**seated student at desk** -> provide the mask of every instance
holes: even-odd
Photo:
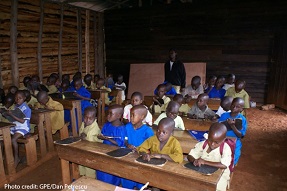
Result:
[[[204,94],[200,94],[197,99],[195,104],[192,107],[188,113],[187,116],[192,119],[211,119],[215,116],[215,112],[213,112],[210,108],[209,109],[207,104],[209,97],[206,93],[202,93]]]
[[[163,113],[159,115],[159,117],[154,121],[153,126],[153,127],[157,129],[159,123],[161,119],[168,117],[174,120],[175,122],[175,130],[185,130],[185,127],[182,119],[179,115],[178,117],[179,107],[180,107],[178,103],[174,101],[170,101],[167,107],[166,112]]]
[[[127,124],[126,124],[125,128],[126,132],[126,136],[128,140],[126,142],[126,147],[127,147],[135,151],[136,151],[136,147],[140,146],[144,141],[154,135],[153,130],[148,126],[142,122],[146,116],[147,114],[147,110],[145,106],[141,105],[135,105],[131,110],[131,122]],[[136,182],[124,178],[123,177],[121,181],[122,187],[132,189],[136,186],[139,190],[143,185],[143,184]]]
[[[215,120],[219,118],[220,118],[223,113],[229,112],[231,111],[230,109],[233,99],[231,96],[226,96],[221,100],[220,105],[217,111],[215,116],[214,117]]]
[[[97,135],[101,134],[101,131],[99,127],[98,126],[96,119],[96,111],[95,107],[91,106],[86,108],[85,107],[84,116],[84,120],[81,125],[81,127],[79,131],[79,134],[82,139],[85,140],[92,142],[101,142],[103,141],[99,139],[98,140]],[[93,169],[79,165],[80,176],[81,175],[82,175],[93,178],[96,178],[96,171]]]
[[[181,94],[176,94],[175,96],[174,94],[173,101],[174,101],[178,103],[179,103],[180,106],[179,111],[179,115],[184,116],[186,116],[188,112],[191,108],[189,106],[186,102],[184,98]]]
[[[86,89],[92,89],[90,90],[95,89],[95,85],[92,80],[92,75],[90,74],[86,74],[84,77],[84,84],[83,84]]]
[[[105,82],[103,78],[99,78],[96,83],[96,88],[99,89],[106,90],[107,92],[106,94],[105,92],[105,104],[108,105],[112,102],[109,100],[108,92],[109,93],[111,92],[111,89],[106,87],[105,88],[105,84],[104,86]]]
[[[225,81],[225,77],[221,76],[219,76],[216,81],[215,86],[208,92],[209,98],[215,98],[222,99],[224,96],[226,92],[226,90],[221,87],[223,86]]]
[[[123,80],[123,75],[119,74],[121,75],[118,75],[117,81],[114,85],[114,87],[115,89],[120,91],[121,93],[121,100],[124,101],[125,99],[125,93],[126,85]]]
[[[167,82],[165,82],[161,84],[165,85],[166,89],[164,90],[166,91],[165,95],[169,95],[173,96],[173,95],[177,94],[175,89],[174,88],[171,83]],[[157,95],[158,93],[157,87],[154,91],[154,95]]]
[[[36,104],[35,108],[44,108],[49,110],[53,110],[50,114],[51,122],[52,134],[55,134],[57,130],[61,129],[64,125],[64,109],[62,104],[58,102],[53,100],[52,98],[48,96],[48,93],[44,91],[40,91],[37,96],[37,99],[39,103]]]
[[[48,91],[49,89],[48,94],[58,93],[59,92],[57,87],[56,86],[57,78],[53,75],[52,74],[48,77],[47,82],[47,84],[46,84]]]
[[[170,98],[165,95],[166,91],[166,86],[163,84],[159,84],[157,88],[157,93],[153,98],[153,103],[150,107],[152,111],[152,114],[157,113],[161,113],[166,111],[166,108],[168,104],[171,100]]]
[[[15,96],[13,95],[14,94],[8,93],[5,98],[4,101],[3,105],[0,106],[0,108],[2,108],[6,110],[10,110],[14,109],[15,105],[14,106],[15,100]],[[10,122],[0,114],[1,118],[0,118],[2,122],[8,122],[6,123]]]
[[[193,149],[192,148],[187,158],[191,162],[196,166],[206,165],[213,166],[218,168],[225,169],[217,184],[216,191],[225,191],[227,187],[228,183],[230,179],[230,171],[229,167],[231,163],[232,158],[232,154],[231,150],[229,146],[225,141],[227,129],[223,124],[219,123],[215,123],[211,125],[209,130],[207,143],[205,147],[204,145],[206,141],[198,142]],[[222,154],[220,148],[221,144],[224,144]]]
[[[235,87],[230,87],[226,92],[225,96],[230,96],[234,98],[239,97],[243,99],[244,101],[244,108],[250,108],[250,101],[249,94],[245,91],[245,87],[246,83],[245,80],[239,79],[240,80],[236,80],[235,85]]]
[[[201,84],[201,77],[199,76],[194,76],[191,81],[191,85],[187,86],[182,93],[182,94],[186,99],[187,97],[187,102],[191,101],[189,100],[192,99],[197,99],[198,96],[202,93],[204,93],[203,86]]]

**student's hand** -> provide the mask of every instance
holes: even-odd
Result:
[[[12,110],[7,110],[6,114],[10,115],[8,116],[13,116],[13,115],[11,111]]]
[[[231,118],[227,119],[228,124],[232,126],[233,125],[235,125],[235,120],[233,119],[229,119]]]
[[[211,122],[217,122],[218,119],[218,115],[214,115],[216,116],[213,116],[211,120],[213,121]]]
[[[135,146],[127,143],[127,145],[126,143],[127,148],[131,149],[133,152],[137,151],[137,150]]]
[[[198,118],[197,115],[193,114],[188,114],[190,113],[187,114],[188,118],[193,119],[197,119]]]
[[[196,166],[199,166],[200,168],[200,166],[205,164],[205,160],[204,160],[201,158],[194,160],[193,164]]]
[[[152,157],[155,158],[162,158],[162,155],[160,154],[152,154]]]
[[[107,137],[102,135],[103,134],[99,134],[98,136],[97,134],[97,138],[103,140],[107,140],[108,138]]]
[[[150,161],[151,155],[147,153],[144,153],[142,156],[143,160],[145,160]]]
[[[73,95],[77,97],[81,97],[80,96],[77,92],[74,92]]]
[[[87,136],[85,133],[81,133],[80,138],[83,140],[85,140]]]

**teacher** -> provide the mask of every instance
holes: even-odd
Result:
[[[177,93],[179,93],[184,90],[186,83],[186,73],[184,65],[181,61],[177,59],[177,53],[175,49],[170,49],[169,52],[169,60],[165,63],[164,67],[165,71],[165,81],[171,83],[172,85],[175,89]]]

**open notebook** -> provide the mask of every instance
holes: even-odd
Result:
[[[220,168],[210,166],[208,165],[201,165],[200,167],[198,166],[194,166],[193,163],[187,163],[183,166],[185,167],[198,172],[205,175],[210,175],[217,171]]]
[[[167,161],[166,159],[162,158],[151,158],[149,161],[145,160],[141,157],[140,157],[135,160],[138,162],[143,163],[151,165],[160,166],[164,166]]]
[[[242,119],[241,118],[237,118],[233,120],[235,120],[235,125],[238,130],[241,130],[242,128]],[[232,130],[231,126],[228,124],[227,120],[225,121],[220,122],[222,123],[226,126],[227,130]]]
[[[15,110],[10,110],[13,115],[21,119],[24,119],[26,117],[24,113],[18,108],[13,109]],[[8,114],[8,110],[7,110],[3,108],[1,108],[1,112],[3,117],[5,118],[10,122],[15,122],[16,120]]]
[[[206,138],[204,136],[205,133],[208,133],[208,131],[202,131],[192,130],[188,130],[189,134],[195,139],[200,142],[201,141],[206,140]]]
[[[128,148],[120,148],[115,150],[114,150],[107,153],[106,154],[113,157],[120,158],[125,156],[133,152],[132,151],[132,150]]]

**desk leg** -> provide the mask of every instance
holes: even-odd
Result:
[[[39,137],[40,147],[41,157],[44,158],[44,157],[47,153],[46,144],[45,135],[43,123],[44,119],[44,116],[43,115],[39,115],[39,123],[37,124]]]
[[[9,176],[10,175],[16,173],[16,170],[14,164],[14,160],[12,146],[10,131],[10,128],[6,128],[2,130],[3,134],[4,148],[5,148],[6,162]]]
[[[101,97],[99,100],[98,98],[97,112],[97,121],[100,127],[101,126],[103,125],[101,119],[102,121],[101,114],[101,101],[102,103]]]
[[[46,113],[44,117],[45,119],[46,134],[47,138],[48,145],[49,151],[54,151],[54,147],[52,133],[51,121],[50,114],[48,113]]]
[[[70,109],[71,120],[72,124],[72,132],[74,137],[77,137],[78,136],[77,131],[77,127],[76,116],[75,107],[73,107],[71,111]],[[78,128],[80,128],[79,126]]]
[[[69,165],[69,161],[62,159],[61,160],[62,177],[62,183],[63,185],[70,184],[71,182],[70,169]]]
[[[76,179],[80,178],[79,167],[80,166],[74,163],[72,163],[72,178],[76,180]]]
[[[76,107],[75,107],[77,111],[78,126],[80,129],[82,122],[82,116],[81,103],[79,100],[76,104]],[[78,136],[78,133],[77,134]]]
[[[0,143],[0,183],[5,182],[6,182],[6,178],[5,173],[3,161],[2,148]]]
[[[101,106],[102,105],[101,111],[102,115],[101,113],[101,118],[102,126],[104,124],[105,120],[105,93],[101,93],[101,98],[102,102]]]

